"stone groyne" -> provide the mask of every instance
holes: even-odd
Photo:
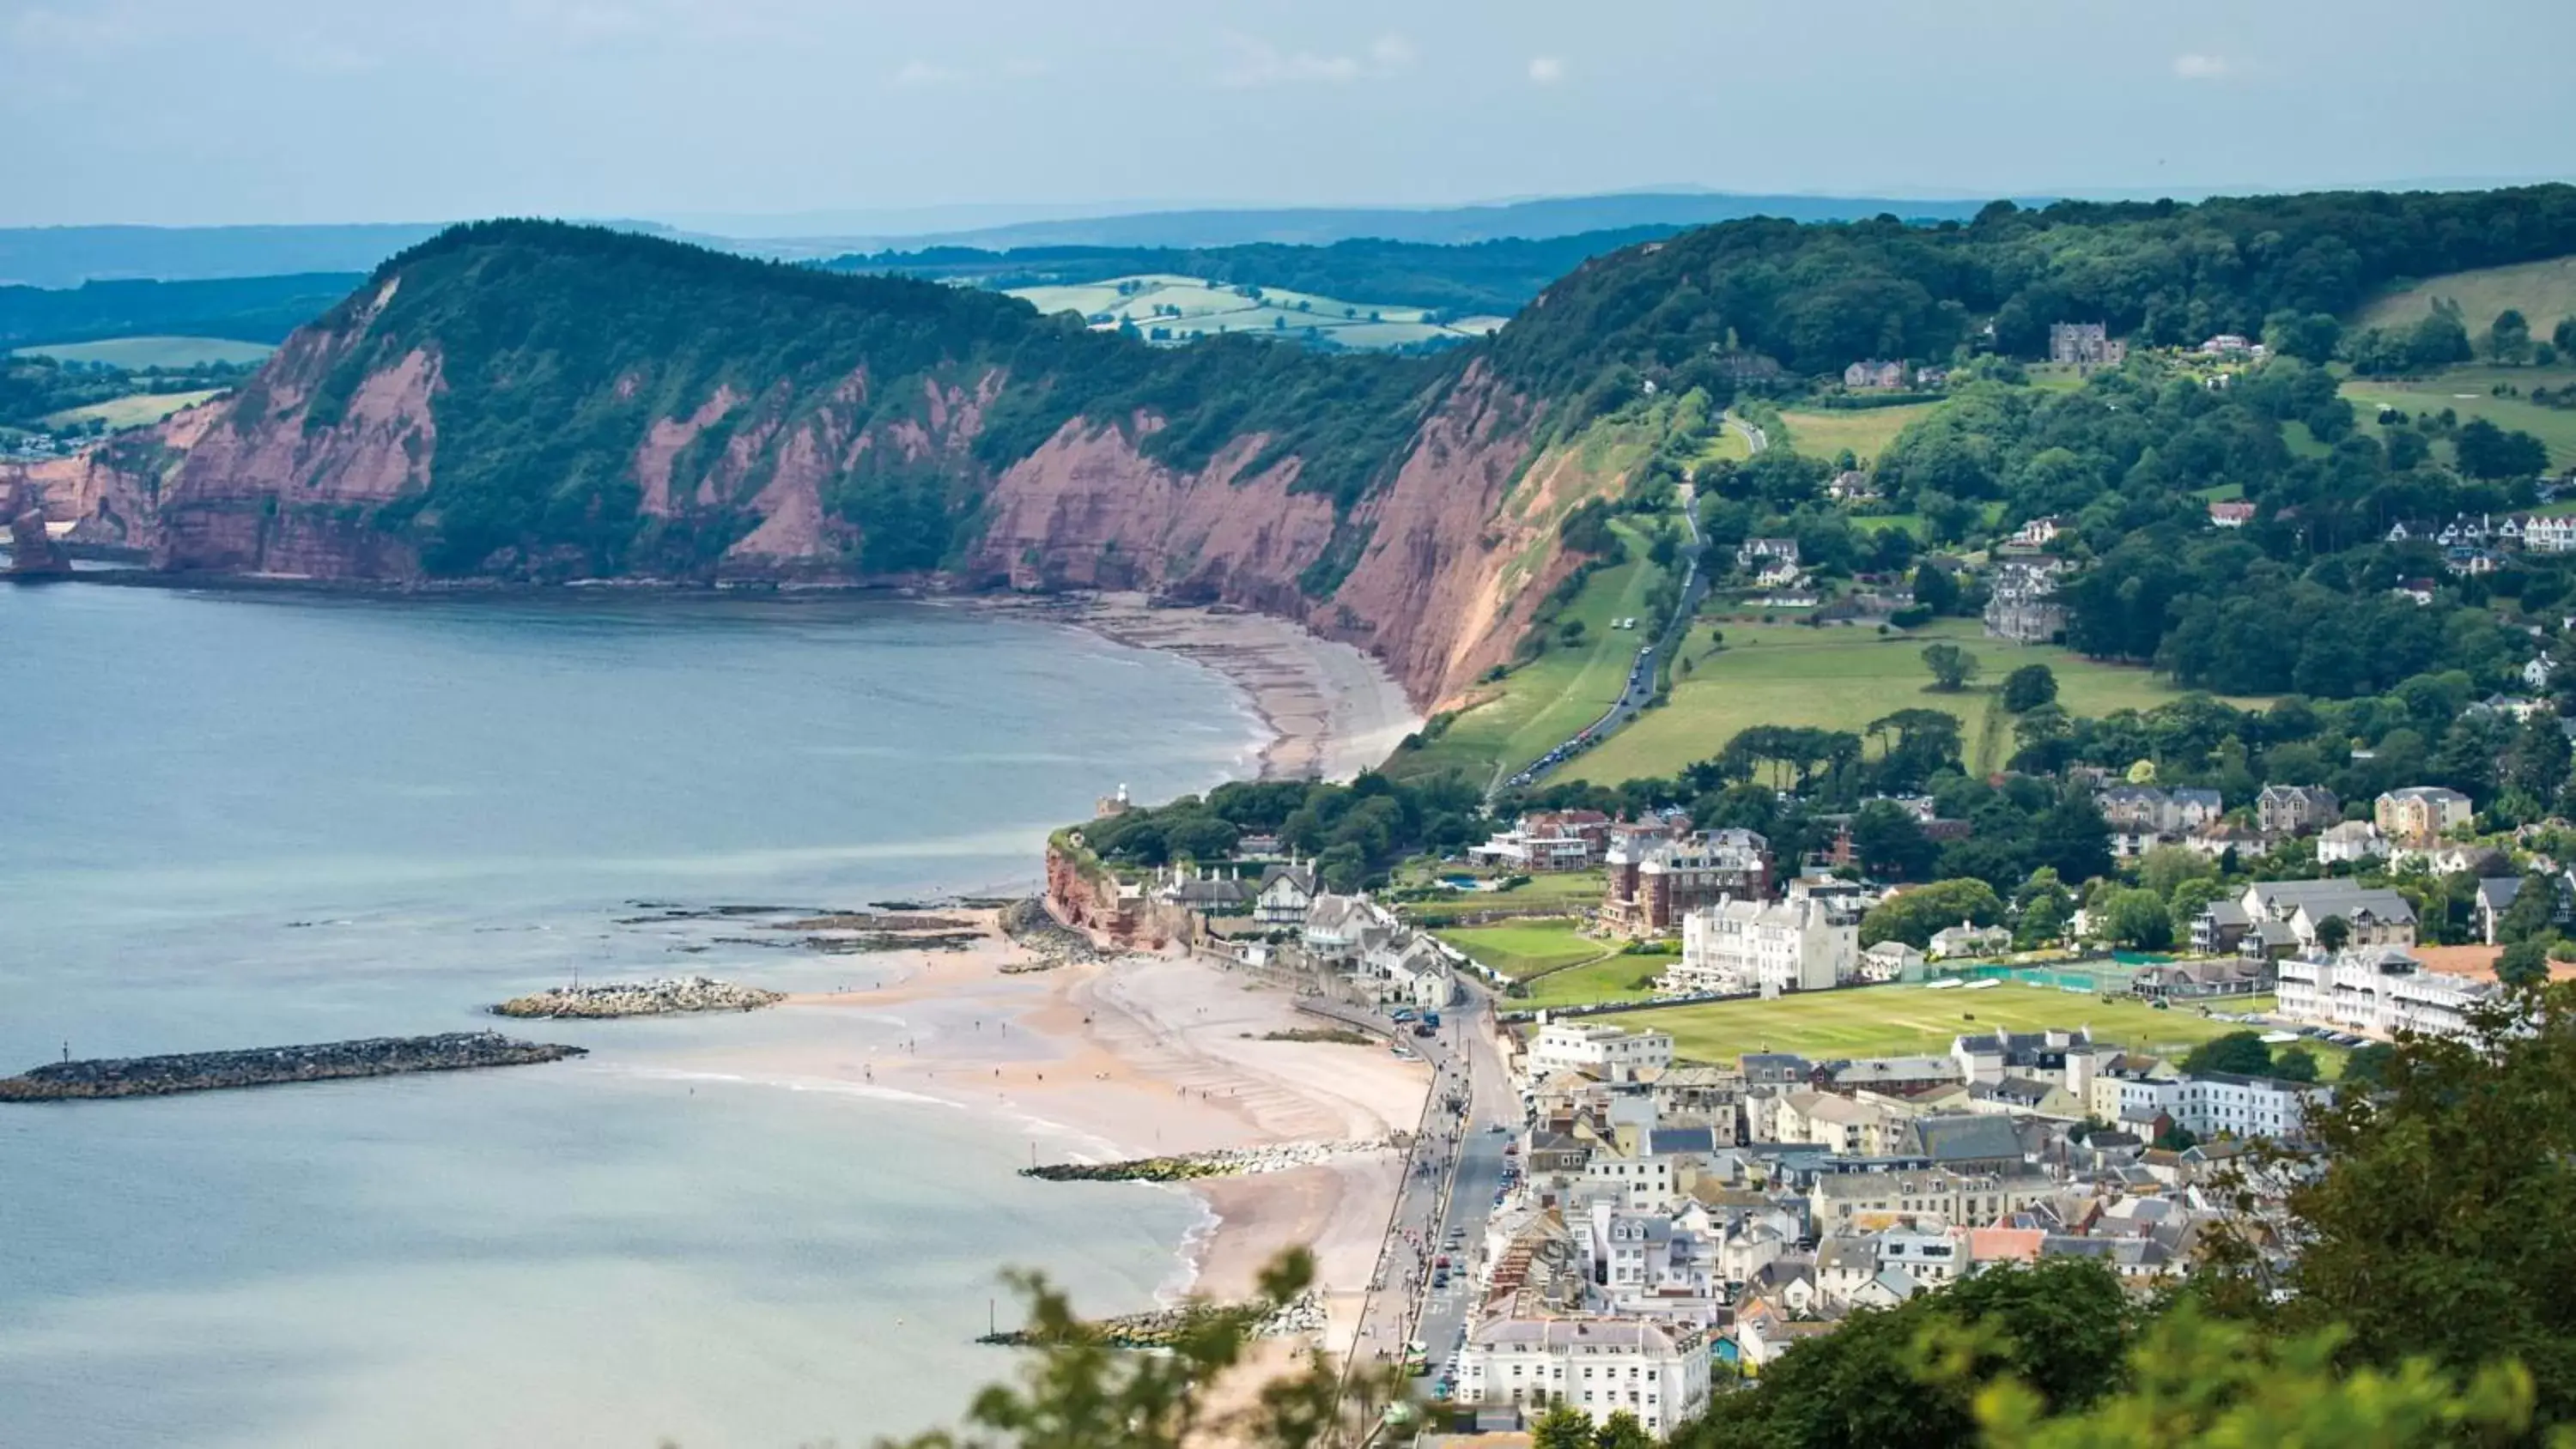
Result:
[[[1274,1338],[1323,1333],[1327,1326],[1327,1315],[1320,1296],[1310,1290],[1273,1309],[1262,1303],[1231,1305],[1194,1304],[1153,1310],[1080,1324],[1076,1331],[1092,1342],[1123,1349],[1154,1349],[1171,1347],[1185,1331],[1195,1328],[1212,1316],[1233,1315],[1256,1320],[1249,1331],[1254,1338]],[[1014,1347],[1046,1346],[1047,1336],[1023,1329],[979,1335],[977,1343]]]
[[[0,1081],[0,1101],[44,1101],[148,1096],[303,1082],[542,1063],[585,1054],[585,1048],[514,1040],[492,1031],[118,1059],[83,1060],[48,1064]]]
[[[786,998],[782,993],[700,977],[688,977],[639,982],[616,982],[560,987],[514,998],[491,1008],[496,1015],[514,1018],[572,1018],[597,1019],[723,1011],[747,1012],[771,1006]]]
[[[1099,1163],[1063,1163],[1019,1169],[1018,1175],[1052,1181],[1119,1181],[1178,1182],[1204,1178],[1255,1174],[1319,1165],[1346,1156],[1388,1149],[1400,1145],[1391,1138],[1224,1149]]]

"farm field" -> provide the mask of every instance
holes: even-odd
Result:
[[[2576,386],[2576,368],[2461,367],[2424,379],[2349,379],[2341,385],[2340,393],[2354,404],[2365,427],[2383,404],[2419,414],[2452,407],[2462,419],[2484,417],[2500,427],[2533,433],[2547,446],[2552,464],[2560,468],[2576,467],[2576,409],[2545,408],[2522,397],[2496,397],[2488,390],[2499,383],[2508,383],[2527,393],[2536,386],[2556,391]]]
[[[43,420],[48,427],[58,428],[72,427],[95,420],[111,431],[149,425],[158,422],[174,413],[221,395],[222,389],[185,392],[131,395],[50,414]]]
[[[2522,309],[2536,337],[2547,338],[2559,317],[2576,316],[2576,257],[2562,257],[2543,261],[2447,274],[2404,287],[2368,302],[2353,320],[2353,326],[2410,326],[2429,313],[2436,298],[2458,302],[2464,324],[2474,337],[2480,336],[2498,313],[2509,307]]]
[[[181,368],[212,364],[255,364],[263,361],[275,350],[272,344],[193,336],[138,336],[77,343],[31,345],[16,348],[13,355],[51,358],[63,362],[97,363],[124,369]]]
[[[1129,323],[1142,330],[1167,329],[1170,342],[1229,333],[1308,333],[1353,349],[1379,349],[1480,336],[1499,328],[1506,318],[1468,317],[1445,323],[1432,321],[1429,309],[1392,304],[1356,302],[1282,289],[1261,289],[1258,301],[1230,287],[1178,275],[1141,275],[1079,285],[1021,288],[1009,292],[1047,312],[1079,312],[1097,330]]]
[[[1762,724],[1797,725],[1861,732],[1870,721],[1905,707],[1939,708],[1958,716],[1974,769],[1998,768],[2010,745],[2008,717],[1990,738],[1981,737],[1993,691],[2007,672],[2028,663],[2047,663],[2059,679],[2059,702],[2072,714],[2099,715],[2123,708],[2151,708],[2183,693],[2146,669],[2095,662],[2054,646],[2020,646],[1985,638],[1975,621],[1950,619],[1910,632],[1881,636],[1870,629],[1724,622],[1725,649],[1710,656],[1707,624],[1695,626],[1682,651],[1692,670],[1676,673],[1670,703],[1645,712],[1600,747],[1569,762],[1562,776],[1613,785],[1632,778],[1675,775],[1684,765],[1716,755],[1739,730]],[[1953,694],[1934,691],[1919,655],[1925,643],[1944,639],[1965,646],[1982,664],[1976,685]]]
[[[1651,999],[1651,988],[1637,985],[1660,973],[1679,959],[1673,954],[1637,955],[1621,954],[1588,964],[1554,972],[1529,983],[1529,995],[1505,997],[1499,1004],[1504,1010],[1555,1009],[1570,1006]]]
[[[1598,958],[1613,945],[1579,933],[1572,918],[1536,919],[1522,923],[1441,929],[1432,934],[1480,962],[1516,979]]]
[[[2160,1011],[2140,1001],[2106,1002],[2096,995],[2007,981],[1991,989],[1931,991],[1920,985],[1891,985],[1788,995],[1772,1001],[1746,1000],[1620,1014],[1607,1019],[1632,1028],[1653,1027],[1674,1035],[1676,1055],[1705,1062],[1730,1061],[1748,1052],[1783,1051],[1823,1059],[1903,1055],[1945,1055],[1954,1036],[1982,1031],[2089,1027],[2096,1041],[2160,1055],[2175,1055],[2209,1039],[2248,1028],[2182,1007]],[[2224,1009],[2238,1013],[2272,1009],[2272,998],[2238,998]],[[2330,1077],[2341,1063],[2340,1050],[2311,1043]]]
[[[1596,573],[1558,621],[1580,619],[1586,627],[1582,644],[1558,647],[1514,670],[1483,701],[1457,714],[1440,737],[1419,750],[1398,755],[1390,766],[1406,776],[1457,767],[1479,782],[1533,760],[1599,718],[1620,695],[1638,649],[1646,642],[1643,623],[1634,630],[1612,629],[1613,619],[1646,617],[1646,598],[1665,572],[1646,561],[1647,539],[1625,518],[1612,524],[1627,543],[1629,562]]]
[[[1938,401],[1876,408],[1784,411],[1779,415],[1789,432],[1789,444],[1796,453],[1831,460],[1848,448],[1865,466],[1888,446],[1905,427],[1944,406]]]

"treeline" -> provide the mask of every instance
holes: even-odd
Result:
[[[314,273],[191,281],[89,281],[76,288],[55,289],[0,285],[0,350],[34,344],[59,344],[137,336],[204,336],[255,342],[276,342],[333,307],[364,278],[358,273]]]
[[[1478,789],[1453,772],[1399,780],[1368,771],[1348,785],[1299,781],[1234,782],[1218,786],[1205,796],[1183,796],[1161,807],[1132,809],[1081,826],[1086,845],[1104,860],[1126,866],[1153,867],[1179,861],[1213,865],[1228,862],[1244,834],[1274,835],[1282,849],[1309,858],[1326,888],[1348,892],[1373,882],[1392,863],[1410,854],[1452,852],[1485,838],[1491,830]]]
[[[46,426],[44,418],[59,412],[143,392],[182,392],[231,386],[252,373],[251,365],[214,363],[172,368],[125,369],[94,363],[65,363],[46,356],[0,354],[0,425],[32,429]]]
[[[1356,238],[1318,247],[1267,243],[1203,248],[1048,246],[993,251],[959,246],[845,255],[821,264],[829,270],[903,275],[1003,289],[1098,282],[1137,274],[1187,275],[1226,285],[1246,285],[1320,294],[1355,303],[1426,307],[1455,316],[1513,314],[1552,282],[1589,258],[1680,231],[1677,225],[1651,224],[1540,239],[1513,238],[1449,245]]]
[[[1908,226],[1892,218],[1808,226],[1764,219],[1722,223],[1587,263],[1543,294],[1544,304],[1494,343],[1504,373],[1545,397],[1575,397],[1622,373],[1667,387],[1705,386],[1722,399],[1743,373],[1735,360],[1760,355],[1808,376],[1866,358],[1946,359],[1965,343],[2022,358],[2044,357],[2052,323],[2095,320],[2138,342],[2181,346],[2227,331],[2257,337],[2277,315],[2338,317],[2396,281],[2576,253],[2576,186],[2550,185],[2472,193],[2326,193],[2174,203],[2062,202],[2031,212],[1997,201],[1966,225]]]

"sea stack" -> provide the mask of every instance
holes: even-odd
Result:
[[[11,559],[4,576],[17,579],[61,577],[72,572],[69,556],[47,531],[43,493],[22,475],[0,483],[0,518],[6,521],[10,537]]]

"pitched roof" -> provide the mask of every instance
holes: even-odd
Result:
[[[2023,1145],[2009,1118],[1989,1113],[1922,1118],[1912,1125],[1925,1154],[1937,1163],[2022,1158]]]

